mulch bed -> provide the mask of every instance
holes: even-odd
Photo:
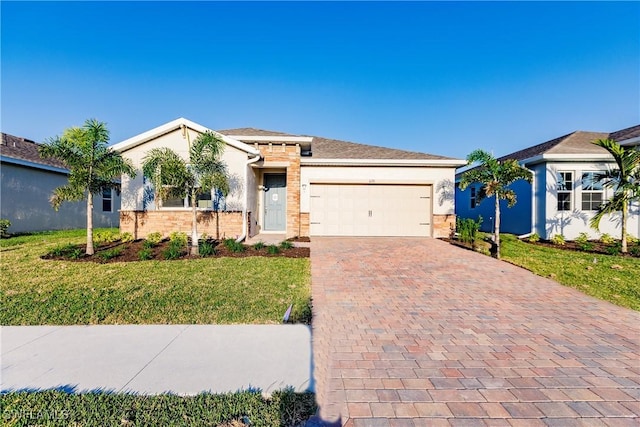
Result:
[[[41,256],[42,259],[51,260],[58,260],[82,262],[91,262],[104,263],[140,261],[139,253],[144,247],[144,239],[124,243],[117,242],[104,245],[96,246],[94,255],[88,257],[85,253],[86,249],[86,245],[76,245],[75,248],[82,250],[82,255],[75,259],[68,256],[57,256],[51,253]],[[278,254],[269,254],[267,247],[256,249],[251,246],[244,245],[245,249],[243,252],[232,252],[221,242],[216,245],[216,254],[206,257],[189,255],[188,248],[185,248],[183,255],[175,259],[195,259],[229,257],[240,258],[257,256],[270,257],[307,258],[310,256],[310,248],[306,247],[295,247],[288,249],[279,248]],[[151,260],[166,260],[163,254],[169,245],[169,239],[161,241],[157,246],[151,248],[152,253]],[[104,253],[114,249],[123,251],[115,257],[106,259]]]
[[[556,249],[587,253],[610,255],[611,247],[614,245],[608,245],[598,241],[589,241],[589,244],[593,246],[587,250],[583,249],[582,245],[574,241],[566,241],[564,245],[558,245],[549,241],[541,240],[537,242],[531,242],[526,239],[521,239],[522,242],[532,245],[542,246]],[[449,238],[442,238],[440,239],[453,245],[474,251],[470,244],[462,242],[458,240]],[[636,244],[629,244],[628,248],[630,252],[626,254],[617,253],[616,256],[628,256],[638,258],[640,258],[640,252],[631,253],[631,249]]]

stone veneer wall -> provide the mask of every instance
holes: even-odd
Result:
[[[433,214],[433,238],[443,238],[450,237],[452,230],[455,230],[455,224],[456,218],[455,214]]]
[[[173,210],[163,209],[161,210],[139,211],[120,211],[120,232],[130,232],[136,239],[144,238],[152,232],[159,232],[166,236],[175,231],[181,231],[190,235],[192,224],[192,210]],[[220,238],[238,238],[242,233],[242,212],[220,212],[218,219]],[[211,211],[199,211],[197,215],[198,221],[198,234],[205,233],[212,237],[216,237],[216,213]]]
[[[270,143],[272,144],[256,144],[263,158],[266,165],[270,163],[286,163],[287,208],[286,213],[287,222],[286,225],[286,238],[298,236],[301,234],[300,225],[300,145],[293,145]],[[268,173],[268,165],[264,170]]]
[[[299,236],[303,236],[307,237],[309,236],[310,214],[308,213],[300,213],[300,227]]]

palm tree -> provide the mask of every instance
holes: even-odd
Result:
[[[121,157],[120,153],[114,151],[108,147],[109,133],[105,123],[92,119],[87,119],[82,127],[72,127],[65,130],[61,136],[50,138],[39,148],[40,157],[59,159],[69,170],[68,184],[55,189],[51,198],[51,203],[56,212],[63,201],[79,201],[87,198],[87,235],[86,254],[90,255],[94,254],[93,237],[93,194],[98,194],[105,190],[112,189],[119,190],[119,184],[115,181],[123,174],[135,177],[135,170],[131,162]]]
[[[143,159],[143,173],[150,181],[154,188],[154,194],[158,207],[169,197],[185,198],[189,195],[192,211],[191,254],[198,254],[197,217],[198,194],[209,192],[214,188],[225,197],[229,191],[229,184],[225,165],[220,159],[225,147],[225,142],[210,130],[199,135],[193,143],[189,142],[188,133],[186,133],[189,146],[189,159],[186,160],[169,148],[157,148],[150,150]]]
[[[532,173],[524,167],[520,166],[516,160],[512,159],[507,159],[503,161],[498,160],[489,153],[482,150],[475,150],[467,156],[468,165],[479,163],[477,167],[469,170],[462,175],[459,185],[460,189],[465,190],[471,183],[477,183],[483,184],[477,196],[477,201],[480,202],[487,197],[495,197],[494,233],[493,242],[492,255],[500,260],[500,200],[507,200],[509,208],[516,204],[516,193],[507,186],[523,178],[528,182],[532,182]]]
[[[613,189],[614,193],[613,197],[600,206],[595,216],[591,219],[590,224],[593,228],[598,229],[601,220],[605,215],[617,212],[621,212],[621,253],[627,253],[627,223],[629,204],[635,200],[640,200],[640,150],[629,147],[623,147],[616,142],[610,139],[599,139],[592,143],[607,150],[613,157],[617,165],[617,169],[612,169],[602,174],[598,175],[597,179],[603,182],[604,186]]]

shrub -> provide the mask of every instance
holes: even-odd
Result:
[[[588,242],[588,237],[587,233],[583,232],[579,234],[579,235],[575,240],[576,243],[580,245],[584,244]]]
[[[280,249],[275,245],[270,245],[268,246],[267,247],[267,252],[270,254],[274,255],[279,253],[280,251]]]
[[[211,256],[216,254],[215,246],[213,242],[208,241],[204,241],[200,242],[199,249],[199,253],[202,257]]]
[[[619,255],[621,252],[622,247],[621,246],[621,242],[619,241],[614,241],[614,245],[607,246],[605,250],[607,254],[612,255]]]
[[[129,232],[125,232],[120,235],[120,239],[123,243],[127,243],[133,241],[134,239],[133,235]]]
[[[75,248],[68,253],[68,257],[75,260],[79,259],[83,257],[84,253],[81,248]]]
[[[0,238],[4,238],[9,236],[9,234],[7,231],[11,224],[10,220],[6,219],[0,219]]]
[[[264,248],[266,246],[264,242],[260,241],[253,245],[253,247],[255,250],[259,250]]]
[[[292,249],[294,246],[292,242],[285,240],[280,243],[280,248],[284,250],[288,249]]]
[[[482,223],[482,217],[480,216],[477,221],[470,218],[456,218],[456,229],[458,233],[460,241],[464,243],[469,243],[475,248],[479,230]]]
[[[98,245],[112,243],[121,239],[120,235],[118,232],[110,230],[106,230],[104,231],[99,231],[94,234],[94,242]]]
[[[141,260],[149,260],[153,258],[153,250],[152,252],[151,248],[147,248],[145,247],[138,252],[138,258]]]
[[[592,242],[587,242],[589,241],[586,242],[577,244],[579,249],[583,251],[590,252],[594,250],[595,246]]]
[[[556,234],[551,238],[551,242],[556,245],[563,246],[564,246],[566,242],[564,236],[561,234]]]
[[[170,241],[168,247],[163,251],[163,255],[165,259],[170,260],[176,259],[181,257],[184,253],[184,249],[186,245],[182,244],[182,242],[178,241]]]
[[[637,238],[632,235],[631,235],[627,233],[626,238],[627,236],[627,243],[630,244],[636,244],[640,242],[640,239]]]
[[[146,242],[144,243],[148,242],[151,247],[156,246],[162,241],[162,234],[159,232],[153,232],[149,234],[148,234],[146,238]]]
[[[607,245],[611,245],[611,244],[615,243],[615,239],[613,237],[606,233],[605,233],[600,236],[600,242]]]
[[[187,246],[188,241],[187,234],[183,232],[174,232],[170,233],[169,238],[170,242],[181,246]]]
[[[536,243],[540,241],[540,237],[538,233],[533,233],[535,234],[530,235],[528,239],[528,241],[532,243]]]
[[[224,244],[227,249],[232,252],[237,253],[243,252],[245,249],[244,245],[241,243],[232,238],[229,238],[224,240]]]
[[[98,253],[98,256],[104,260],[109,260],[114,258],[122,254],[123,253],[123,249],[119,247],[116,247],[111,249],[103,251]]]
[[[63,245],[59,245],[50,250],[51,251],[47,254],[51,256],[62,257],[66,257],[78,248],[73,244],[65,244]]]
[[[636,245],[629,248],[629,253],[634,256],[639,257],[640,255],[640,244],[634,244]]]

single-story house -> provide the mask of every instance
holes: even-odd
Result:
[[[600,233],[590,227],[589,223],[601,203],[612,196],[612,191],[593,179],[596,174],[617,167],[613,157],[604,149],[593,144],[594,140],[610,138],[625,146],[638,146],[640,142],[640,125],[610,133],[578,131],[504,156],[499,160],[514,159],[534,173],[532,183],[521,180],[511,184],[517,195],[517,204],[510,209],[503,200],[501,207],[501,231],[521,235],[536,232],[542,239],[549,239],[558,233],[569,239],[575,239],[581,233],[586,233],[591,238],[596,238],[605,233],[615,236],[620,236],[620,214],[607,215],[600,223]],[[493,197],[478,204],[476,197],[481,184],[473,184],[463,191],[456,187],[456,215],[465,218],[483,218],[482,231],[492,231],[494,207]],[[629,212],[628,233],[636,237],[640,236],[640,205],[634,202]],[[457,170],[456,177],[458,181],[467,168]]]
[[[198,232],[209,235],[241,239],[263,233],[276,233],[288,236],[447,236],[454,224],[454,180],[455,168],[465,163],[461,160],[429,154],[405,151],[311,136],[305,136],[248,128],[221,130],[216,132],[226,144],[222,159],[226,165],[232,189],[226,198],[221,198],[215,191],[199,196]],[[135,179],[123,177],[122,188],[121,231],[133,233],[138,239],[152,232],[190,231],[191,217],[188,200],[168,200],[160,206],[150,199],[150,188],[141,171],[142,159],[151,148],[168,147],[188,158],[188,144],[200,134],[212,130],[182,117],[114,145],[115,149],[131,160],[139,172]]]
[[[86,202],[64,202],[56,212],[52,207],[49,201],[55,188],[67,184],[69,173],[64,164],[54,159],[44,159],[39,156],[37,143],[24,138],[2,133],[0,147],[1,188],[0,193],[0,217],[12,221],[8,231],[13,233],[82,228],[86,228]],[[106,191],[102,194],[94,197],[94,210],[93,223],[94,227],[117,227],[119,223],[120,196],[114,191]]]

